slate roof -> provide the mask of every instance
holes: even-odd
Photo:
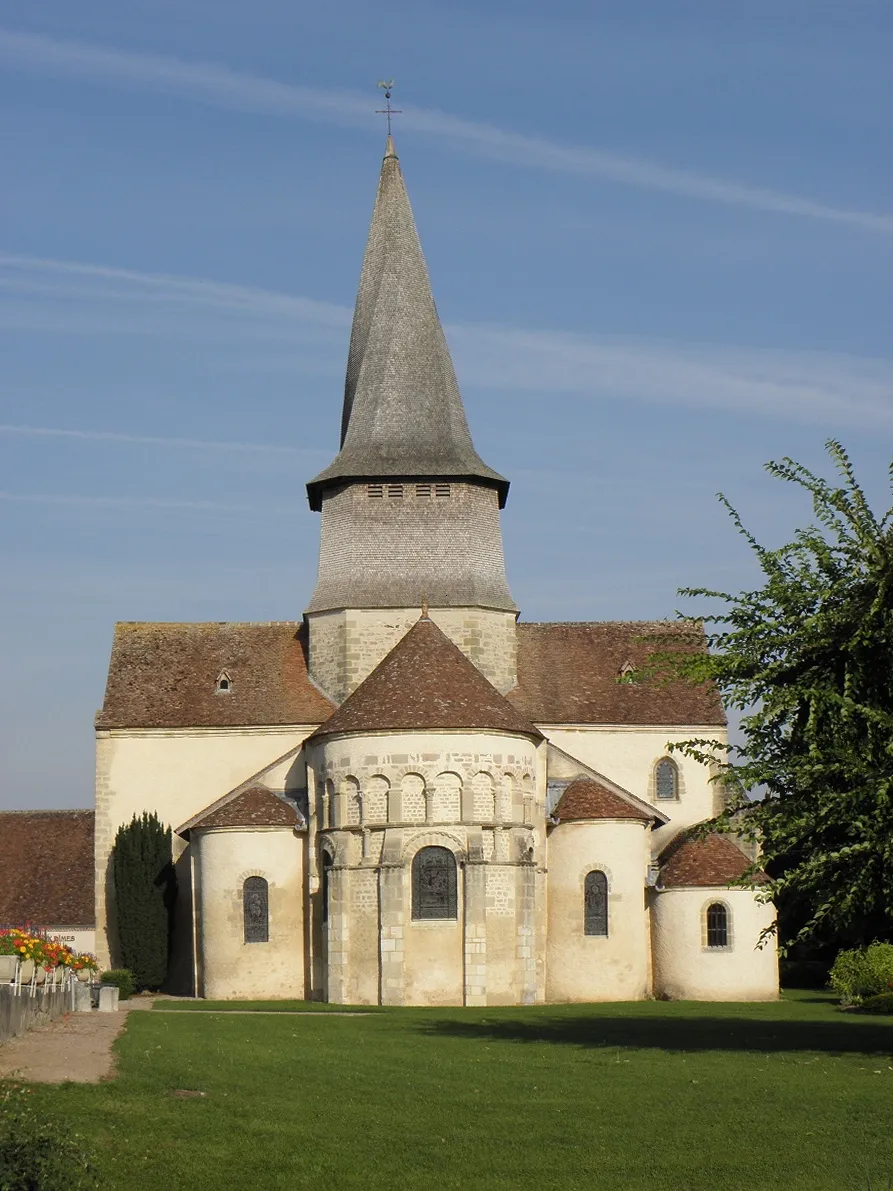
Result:
[[[659,860],[661,868],[660,883],[663,888],[686,887],[724,887],[739,879],[748,869],[750,862],[738,846],[727,836],[713,833],[702,838],[693,838],[684,831],[672,841],[664,851]],[[768,879],[761,873],[754,878],[758,884]]]
[[[0,812],[0,926],[31,924],[36,927],[68,926],[92,927],[95,923],[94,880],[94,812],[86,810]]]
[[[212,808],[192,821],[189,830],[225,827],[293,827],[302,825],[302,820],[293,804],[280,797],[263,785],[255,785],[237,793],[226,802],[212,804]]]
[[[355,479],[392,476],[477,479],[497,489],[504,505],[509,483],[481,460],[473,445],[447,344],[432,296],[428,273],[393,140],[388,137],[357,295],[349,349],[342,420],[341,449],[333,463],[306,485],[311,508],[319,510],[324,488]]]
[[[423,616],[323,725],[312,736],[319,737],[346,732],[430,729],[484,729],[521,734],[541,738],[538,729],[502,696],[433,621]]]
[[[568,785],[553,811],[553,816],[561,822],[608,819],[629,819],[647,823],[656,819],[640,806],[636,806],[594,779],[579,778]]]
[[[680,649],[693,649],[691,630],[674,622],[584,622],[576,623],[518,623],[518,686],[506,696],[520,712],[540,724],[705,725],[725,725],[726,720],[718,694],[712,685],[695,686],[679,682],[668,684],[618,682],[623,666],[629,662],[636,669],[657,646],[639,638],[653,634],[679,633]]]
[[[103,707],[96,719],[97,728],[134,727],[213,727],[319,723],[328,718],[335,706],[311,683],[307,670],[305,629],[297,623],[124,623],[116,625]],[[216,694],[216,680],[224,670],[232,681],[229,694]]]

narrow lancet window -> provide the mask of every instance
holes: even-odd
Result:
[[[608,933],[608,886],[606,874],[599,870],[593,870],[586,875],[584,886],[584,934],[588,936],[599,936],[606,937]]]
[[[412,918],[417,920],[432,919],[457,919],[457,872],[455,858],[450,850],[444,847],[430,846],[420,850],[412,861]]]
[[[254,876],[246,879],[243,886],[244,943],[260,943],[269,941],[269,922],[268,883],[263,877]]]
[[[717,902],[708,906],[706,913],[706,940],[708,948],[727,948],[729,944],[729,912],[725,905]]]

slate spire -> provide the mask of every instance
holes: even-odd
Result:
[[[496,489],[503,505],[509,482],[483,462],[473,445],[447,344],[433,298],[427,270],[393,140],[388,137],[354,311],[345,385],[340,451],[333,463],[306,485],[311,508],[320,509],[323,490],[348,481],[390,477],[467,479]]]

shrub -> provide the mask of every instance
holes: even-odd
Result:
[[[893,993],[884,993],[878,995],[866,998],[858,1008],[859,1012],[863,1012],[877,1014],[888,1014],[893,1015]]]
[[[33,1103],[33,1093],[18,1083],[0,1080],[0,1187],[5,1191],[40,1191],[51,1188],[55,1191],[77,1191],[98,1186],[95,1170],[90,1156],[77,1136],[72,1136],[69,1128],[38,1112]]]
[[[158,989],[163,983],[167,973],[174,902],[176,897],[176,877],[172,859],[172,837],[170,828],[163,826],[155,814],[144,813],[139,819],[135,814],[130,823],[118,829],[112,854],[118,934],[122,964],[133,972],[137,990]]]
[[[859,1005],[866,998],[893,992],[893,944],[876,942],[867,947],[841,951],[833,964],[830,975],[831,988],[840,996],[843,1005]]]
[[[134,974],[128,969],[115,969],[102,972],[100,978],[102,984],[115,985],[119,990],[119,1000],[123,1001],[131,998],[135,990],[135,983]]]

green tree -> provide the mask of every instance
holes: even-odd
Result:
[[[123,966],[133,972],[137,989],[159,989],[167,974],[173,909],[176,896],[176,878],[172,861],[172,837],[170,828],[162,825],[156,814],[144,812],[140,818],[134,815],[130,823],[119,828],[113,848],[112,858],[119,945]]]
[[[737,594],[701,588],[682,589],[683,596],[720,602],[715,615],[681,617],[691,623],[695,640],[706,627],[709,653],[675,651],[668,636],[650,660],[649,674],[716,683],[727,707],[741,713],[742,744],[721,754],[716,777],[727,789],[727,809],[712,827],[740,831],[762,844],[761,864],[772,876],[769,892],[780,910],[783,944],[834,939],[855,942],[893,936],[893,508],[880,519],[873,514],[844,449],[833,439],[825,444],[841,478],[832,484],[789,458],[765,465],[770,475],[803,488],[811,495],[816,523],[797,532],[791,542],[773,551],[760,545],[724,496],[719,497],[752,549],[762,571],[762,587]],[[716,764],[716,753],[707,740],[691,740],[676,747],[685,754]]]

